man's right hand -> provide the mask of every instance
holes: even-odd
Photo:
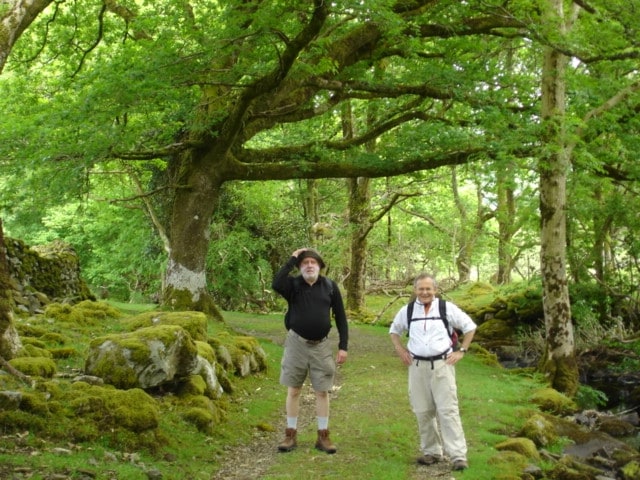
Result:
[[[295,250],[292,254],[292,256],[296,257],[296,258],[303,252],[309,249],[307,248],[302,248]]]

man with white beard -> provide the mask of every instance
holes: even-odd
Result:
[[[319,274],[325,265],[320,255],[314,249],[302,248],[293,252],[289,260],[274,276],[272,288],[288,301],[288,309],[285,318],[285,324],[288,331],[281,366],[280,383],[288,388],[286,402],[287,425],[283,442],[278,445],[278,451],[288,452],[297,447],[297,424],[301,390],[305,380],[309,376],[316,400],[316,411],[318,428],[315,448],[330,454],[338,451],[329,438],[329,391],[333,385],[336,364],[341,365],[347,360],[348,328],[345,310],[340,290],[334,281]],[[332,347],[327,340],[331,325],[332,313],[339,333],[338,351],[334,362]],[[296,265],[301,274],[296,276],[289,275]]]

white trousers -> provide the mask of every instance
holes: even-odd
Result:
[[[414,360],[409,368],[409,397],[412,409],[417,419],[421,452],[426,455],[447,455],[452,461],[461,460],[467,460],[467,447],[459,412],[455,371],[455,367],[446,364],[445,360],[428,361],[424,360]]]

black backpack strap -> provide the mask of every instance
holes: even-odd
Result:
[[[448,334],[452,341],[452,345],[455,351],[458,341],[458,335],[456,331],[452,328],[450,328],[447,313],[447,302],[442,298],[438,297],[439,311],[440,317],[444,324],[446,330]],[[408,323],[407,336],[409,336],[409,330],[412,320],[412,316],[414,305],[414,299],[407,306],[407,321]]]
[[[412,315],[414,307],[414,302],[416,301],[412,299],[407,305],[407,313],[406,311],[407,317],[407,336],[409,336],[409,331],[412,320]]]
[[[439,302],[439,308],[440,316],[445,325],[446,330],[451,334],[449,327],[449,323],[448,321],[446,303],[448,302],[442,298],[438,298]]]
[[[324,279],[326,285],[329,290],[329,294],[333,302],[334,287],[334,283],[332,280],[325,276],[321,277]]]
[[[446,300],[442,298],[438,297],[439,306],[439,310],[440,316],[445,325],[446,330],[451,334],[449,328],[449,324],[447,314]],[[412,315],[414,307],[415,299],[412,299],[407,305],[407,321],[408,329],[409,331],[412,320]],[[409,334],[407,331],[407,337]]]

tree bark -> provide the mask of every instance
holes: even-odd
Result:
[[[541,362],[541,368],[553,388],[570,396],[576,393],[579,382],[578,369],[575,352],[574,336],[566,268],[566,190],[567,176],[570,164],[570,151],[566,143],[565,94],[565,71],[568,58],[551,47],[545,47],[542,78],[542,118],[545,131],[546,150],[539,161],[540,185],[541,241],[541,265],[543,284],[543,305],[546,335],[545,354]],[[563,0],[549,0],[549,12],[550,25],[559,25],[563,33],[566,29],[564,22]]]
[[[184,155],[177,159],[178,185],[182,185],[175,190],[170,222],[168,262],[165,273],[163,293],[163,307],[175,310],[195,310],[204,312],[218,319],[223,318],[207,290],[206,273],[206,261],[210,237],[209,227],[219,198],[222,182],[212,174],[205,158],[196,156],[195,152],[189,152],[194,154]]]
[[[349,219],[351,243],[351,252],[349,276],[346,281],[347,299],[347,309],[356,312],[361,312],[365,304],[365,290],[367,236],[371,229],[370,194],[370,179],[362,177],[355,179],[349,179]]]
[[[514,267],[514,260],[512,240],[517,230],[515,218],[516,214],[515,195],[512,187],[509,186],[513,177],[512,169],[508,167],[497,169],[497,180],[496,184],[497,192],[497,206],[496,217],[498,225],[498,268],[496,282],[499,285],[505,285],[511,283],[511,274]]]

